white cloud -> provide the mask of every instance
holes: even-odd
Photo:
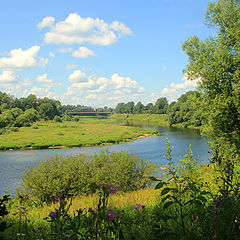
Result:
[[[79,47],[79,49],[78,50],[73,52],[72,56],[76,57],[77,58],[88,58],[96,55],[94,52],[86,47]]]
[[[33,67],[37,65],[37,56],[40,49],[40,47],[38,46],[32,46],[32,47],[26,50],[22,50],[21,48],[12,50],[10,52],[10,57],[7,58],[7,57],[0,58],[0,69],[5,70],[14,71],[18,70],[22,70]]]
[[[165,71],[167,70],[167,66],[163,66],[162,70]]]
[[[104,105],[115,106],[119,102],[125,101],[138,100],[139,96],[144,94],[145,90],[142,86],[139,86],[137,82],[133,80],[129,77],[123,77],[116,73],[109,78],[105,77],[101,77],[94,75],[87,77],[86,74],[83,75],[83,72],[79,72],[79,70],[73,72],[74,76],[73,79],[78,79],[77,75],[78,76],[82,76],[88,80],[83,82],[77,81],[72,81],[72,85],[68,87],[67,91],[66,91],[61,100],[66,103],[70,103],[78,99],[78,103],[80,104],[98,106]]]
[[[86,96],[86,99],[96,99],[97,97],[97,96],[93,94],[89,94],[91,95]]]
[[[63,53],[68,53],[72,52],[72,48],[63,48],[58,50],[60,51],[58,52]]]
[[[131,29],[124,24],[117,21],[110,24],[107,23],[103,20],[98,18],[94,19],[90,17],[84,18],[76,13],[72,13],[63,21],[57,22],[54,26],[53,24],[55,19],[52,17],[45,18],[37,25],[41,28],[45,27],[49,27],[50,31],[46,33],[44,39],[45,43],[50,44],[72,44],[76,43],[78,44],[87,43],[99,45],[108,45],[112,44],[116,42],[118,37],[125,35],[131,35],[132,33]]]
[[[43,88],[35,86],[31,89],[31,90],[27,92],[26,90],[25,93],[27,95],[33,94],[40,98],[48,97],[49,98],[55,99],[59,99],[59,95],[58,97],[55,92],[49,90],[49,88]]]
[[[68,80],[73,83],[80,82],[84,82],[88,81],[88,79],[85,73],[80,70],[75,70],[71,75],[70,73]]]
[[[196,88],[197,87],[200,80],[201,79],[189,80],[186,73],[185,75],[184,73],[184,77],[181,79],[185,82],[181,83],[172,83],[171,82],[170,87],[164,87],[166,88],[162,89],[161,94],[165,97],[167,97],[170,102],[172,101],[176,101],[179,96],[180,98],[180,95],[190,90],[192,90]]]
[[[78,68],[78,65],[76,64],[70,64],[66,66],[66,69],[74,69]]]
[[[45,27],[51,27],[55,21],[55,18],[53,17],[47,17],[43,18],[43,19],[38,25],[39,28],[41,29]]]
[[[0,76],[0,83],[12,83],[16,82],[16,76],[13,75],[13,72],[9,71],[3,71],[1,75]]]
[[[55,57],[55,54],[53,52],[49,52],[48,56],[49,55],[51,57]]]
[[[49,83],[53,83],[53,80],[52,79],[48,79],[48,78],[47,74],[42,74],[44,75],[38,75],[35,80],[38,82]]]
[[[39,66],[43,67],[47,65],[49,61],[47,58],[44,58],[40,57],[39,60]]]

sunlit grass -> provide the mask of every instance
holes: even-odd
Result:
[[[117,122],[113,121],[92,119],[85,119],[78,122],[66,122],[56,123],[51,121],[43,122],[37,122],[38,129],[34,129],[30,127],[23,127],[19,129],[19,132],[13,132],[7,135],[0,135],[0,149],[14,149],[30,147],[38,149],[39,148],[46,148],[50,146],[63,146],[67,147],[88,146],[103,144],[116,143],[123,142],[127,139],[133,139],[145,134],[152,134],[156,133],[156,130],[136,128],[138,127],[123,126]]]

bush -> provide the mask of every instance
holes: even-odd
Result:
[[[62,121],[61,117],[60,117],[56,115],[54,118],[54,122],[62,122]]]
[[[22,178],[23,181],[21,191],[28,192],[32,198],[41,203],[45,202],[49,203],[54,201],[57,198],[66,198],[83,194],[85,195],[94,193],[98,185],[103,184],[112,184],[116,187],[118,191],[128,191],[135,190],[146,187],[149,182],[148,176],[153,170],[155,166],[151,163],[146,162],[142,160],[137,156],[127,152],[117,152],[101,151],[100,153],[89,156],[82,154],[65,157],[56,155],[55,157],[43,162],[39,165],[31,169],[26,170]]]
[[[34,124],[30,127],[32,127],[32,129],[38,129],[39,128],[38,125]]]
[[[66,115],[65,114],[62,118],[62,121],[71,121],[72,120],[70,116]]]

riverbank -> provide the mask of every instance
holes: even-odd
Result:
[[[139,125],[156,126],[169,127],[170,125],[167,114],[113,114],[108,118],[118,120],[122,122],[122,124],[129,125]],[[180,123],[176,124],[172,124],[171,127],[183,128],[198,129],[199,131],[200,127],[190,126],[185,126],[187,125],[183,123]]]
[[[94,119],[84,119],[77,122],[69,121],[58,123],[51,121],[44,121],[38,122],[32,127],[21,127],[18,132],[13,132],[6,135],[0,135],[0,150],[17,149],[35,149],[58,148],[64,148],[88,146],[93,146],[110,144],[119,143],[136,139],[140,137],[146,137],[157,133],[157,131],[153,129],[143,129],[138,127],[124,126],[119,122]]]

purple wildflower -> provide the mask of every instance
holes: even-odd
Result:
[[[96,212],[91,208],[89,208],[88,211],[89,213],[94,214]]]
[[[110,221],[114,219],[115,217],[116,219],[117,214],[111,210],[108,210],[107,213],[108,218],[107,221]]]
[[[106,187],[105,186],[105,184],[101,184],[97,187],[100,188]]]
[[[51,211],[49,215],[49,217],[52,219],[50,220],[54,220],[56,217],[56,213],[52,211]]]
[[[133,206],[133,210],[134,209],[138,210],[141,206],[141,204],[135,204],[137,205]]]
[[[67,203],[68,202],[63,199],[60,200],[60,205],[62,205],[66,206]]]
[[[108,192],[115,193],[116,193],[116,187],[115,189],[114,185],[109,185],[108,190],[110,191]]]

